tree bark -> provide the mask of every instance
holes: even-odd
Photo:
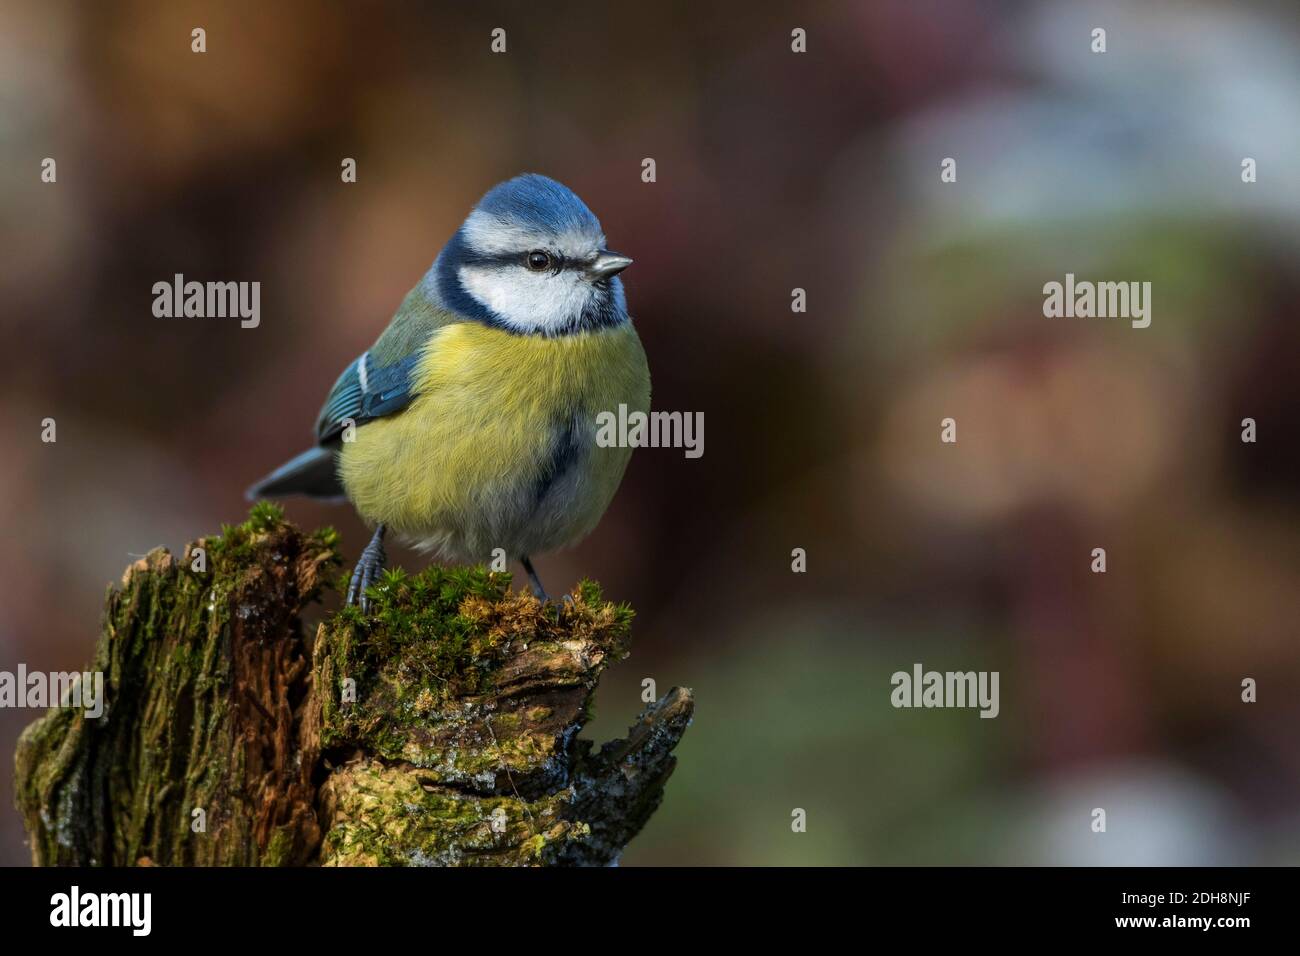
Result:
[[[603,668],[627,654],[630,609],[602,601],[598,587],[585,581],[563,605],[546,605],[510,589],[510,575],[473,568],[431,568],[413,577],[391,570],[375,588],[370,615],[345,607],[322,622],[309,642],[301,616],[337,571],[336,536],[330,529],[305,536],[272,506],[259,503],[246,523],[190,545],[179,562],[161,547],[128,568],[118,589],[110,590],[93,670],[103,672],[106,706],[98,719],[72,707],[55,708],[23,732],[17,752],[16,791],[37,865],[605,865],[615,861],[657,807],[694,705],[690,690],[675,688],[643,712],[626,737],[599,749],[578,739]]]

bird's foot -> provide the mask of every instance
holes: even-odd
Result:
[[[363,614],[369,612],[369,599],[366,594],[366,589],[378,579],[386,564],[386,555],[382,545],[386,526],[379,524],[370,542],[363,551],[353,571],[346,598],[346,605],[358,604]]]
[[[534,588],[533,591],[534,596],[544,605],[551,604],[571,608],[575,606],[575,601],[572,595],[565,593],[558,601],[552,598],[544,591],[539,591]]]
[[[533,594],[542,604],[554,603],[545,590],[528,556],[524,555],[520,560],[529,578]],[[572,606],[574,602],[572,597],[566,594],[563,599],[563,603]]]

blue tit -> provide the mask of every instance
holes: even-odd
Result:
[[[619,273],[633,260],[607,249],[600,222],[578,196],[560,182],[529,173],[497,185],[482,198],[402,303],[374,345],[345,369],[329,393],[315,425],[316,444],[248,489],[249,499],[297,494],[352,502],[361,517],[376,529],[351,578],[346,601],[367,607],[366,589],[383,570],[385,532],[443,560],[467,563],[486,562],[502,553],[521,562],[539,599],[548,600],[530,557],[572,545],[594,529],[618,489],[632,449],[598,444],[596,419],[601,412],[649,411],[650,379],[646,357],[627,310]]]

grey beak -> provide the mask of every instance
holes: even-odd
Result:
[[[587,276],[593,281],[605,280],[627,268],[634,261],[630,258],[607,250],[602,250],[587,269]]]

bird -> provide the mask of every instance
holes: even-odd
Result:
[[[622,482],[633,448],[598,440],[597,416],[626,407],[629,412],[650,410],[650,375],[646,354],[629,315],[620,275],[633,260],[608,248],[600,221],[571,189],[545,175],[527,173],[498,184],[484,194],[404,299],[374,344],[345,368],[329,392],[314,425],[315,444],[248,488],[248,500],[298,495],[351,504],[373,532],[350,578],[345,604],[371,608],[367,590],[384,572],[386,533],[444,562],[474,564],[504,556],[520,562],[539,601],[550,601],[531,558],[573,545],[594,530]]]

